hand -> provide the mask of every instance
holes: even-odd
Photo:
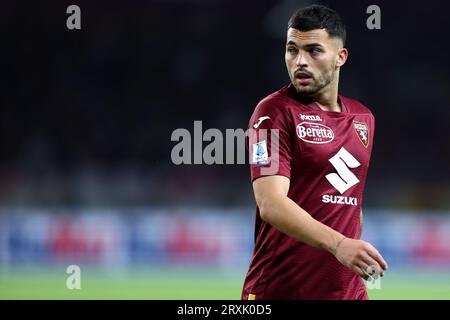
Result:
[[[388,267],[386,262],[376,248],[366,241],[347,238],[342,238],[337,244],[334,254],[338,261],[349,268],[357,274],[367,280],[372,274],[367,273],[374,270],[376,275],[384,276],[384,272]]]

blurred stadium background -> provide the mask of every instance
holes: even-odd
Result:
[[[1,58],[2,62],[0,124],[0,299],[238,299],[251,254],[254,228],[254,203],[247,165],[173,165],[170,158],[172,131],[178,128],[192,129],[194,120],[203,120],[203,128],[246,128],[248,120],[258,100],[289,82],[283,60],[286,22],[294,9],[313,2],[305,1],[255,1],[195,0],[145,1],[75,1],[82,11],[82,31],[66,30],[66,9],[72,2],[51,3],[16,1],[3,5]],[[444,39],[450,29],[446,14],[450,5],[443,1],[378,1],[382,16],[382,30],[367,30],[366,25],[368,1],[329,1],[325,3],[336,9],[347,23],[350,57],[341,74],[341,93],[360,100],[372,108],[377,120],[374,149],[365,193],[363,238],[373,243],[390,263],[390,269],[381,280],[381,289],[368,290],[372,299],[450,299],[450,147],[448,130],[450,122],[449,42]],[[81,290],[68,290],[66,268],[70,265],[81,266]]]

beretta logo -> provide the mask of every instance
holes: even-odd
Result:
[[[297,134],[300,139],[304,141],[309,143],[320,144],[324,144],[333,141],[334,137],[334,133],[331,128],[321,124],[317,123],[305,122],[301,122],[297,127]]]

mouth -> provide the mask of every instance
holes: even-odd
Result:
[[[312,79],[312,77],[309,73],[303,72],[299,72],[295,73],[295,78],[301,85],[305,85],[309,83]]]

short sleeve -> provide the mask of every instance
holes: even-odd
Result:
[[[247,135],[247,143],[249,154],[251,177],[252,181],[262,176],[281,175],[290,178],[291,172],[291,159],[292,151],[291,140],[289,132],[291,132],[287,108],[279,100],[269,97],[260,102],[255,109],[248,126]]]

